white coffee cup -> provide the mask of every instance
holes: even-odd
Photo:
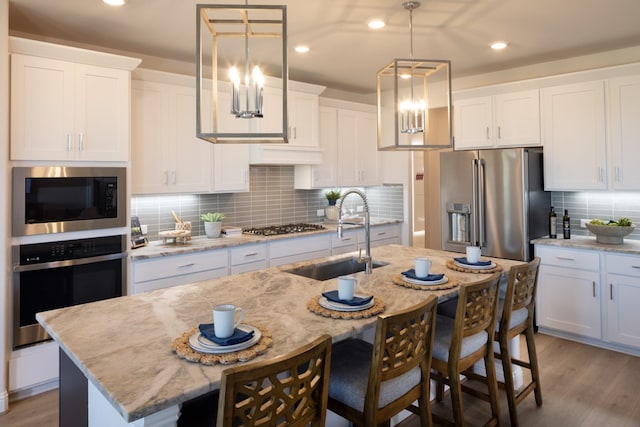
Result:
[[[415,258],[415,273],[417,277],[422,278],[426,278],[429,274],[430,268],[432,263],[430,259],[425,258],[417,257],[419,258]]]
[[[214,328],[215,336],[221,338],[228,338],[232,336],[236,327],[241,323],[244,318],[244,313],[243,309],[232,304],[221,304],[215,306],[213,310]],[[238,319],[236,322],[236,314],[239,314]]]
[[[467,246],[466,249],[466,257],[468,262],[471,263],[476,263],[479,261],[481,253],[481,248],[477,246]]]
[[[354,296],[355,290],[357,284],[357,280],[353,277],[349,276],[342,276],[338,278],[338,295],[341,300],[352,300]]]

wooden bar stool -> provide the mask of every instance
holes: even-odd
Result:
[[[277,426],[281,425],[294,426],[324,426],[326,417],[329,371],[331,352],[331,336],[323,335],[302,348],[276,358],[235,367],[225,370],[222,375],[218,415],[216,426],[220,427],[243,426]]]
[[[504,382],[498,384],[506,389],[511,425],[515,427],[519,425],[516,406],[527,396],[534,391],[537,406],[542,406],[542,400],[538,364],[535,346],[533,318],[540,258],[536,257],[529,263],[511,267],[504,300],[500,300],[498,310],[499,316],[493,340],[499,343],[500,353],[495,355],[501,359],[504,376]],[[509,349],[509,344],[512,339],[521,335],[525,337],[529,362],[513,358]],[[512,363],[513,364],[530,370],[532,381],[516,392],[513,377]],[[477,379],[486,380],[483,376],[473,376]]]
[[[347,419],[357,426],[370,427],[389,424],[390,418],[405,409],[409,410],[419,415],[421,426],[431,426],[431,421],[429,376],[437,300],[436,296],[431,296],[425,301],[411,308],[391,314],[384,314],[378,317],[374,345],[357,339],[335,343],[332,355],[328,406],[330,410]],[[412,405],[417,399],[419,408]]]
[[[437,315],[431,377],[437,382],[436,397],[439,402],[444,398],[444,384],[450,385],[454,423],[433,413],[434,420],[445,425],[465,426],[462,399],[462,390],[480,398],[480,392],[463,387],[460,380],[460,375],[466,375],[466,371],[480,360],[484,360],[487,370],[487,379],[488,391],[486,395],[491,407],[491,416],[485,425],[491,426],[500,425],[498,394],[492,337],[495,329],[500,277],[500,273],[494,273],[482,281],[475,284],[464,284],[460,286],[455,318]]]

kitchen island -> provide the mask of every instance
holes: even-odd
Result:
[[[347,257],[342,255],[216,279],[46,312],[37,314],[37,319],[60,346],[61,358],[69,361],[88,382],[88,422],[90,426],[124,426],[175,425],[181,403],[219,388],[221,373],[231,365],[206,366],[179,358],[171,349],[172,340],[201,323],[211,322],[213,305],[231,302],[245,310],[245,322],[265,328],[272,334],[273,345],[255,360],[265,360],[288,352],[325,333],[331,334],[335,342],[359,335],[375,326],[375,317],[348,320],[323,317],[308,310],[306,302],[325,291],[337,288],[337,279],[318,281],[285,272],[293,267],[327,262]],[[433,261],[432,272],[443,272],[452,282],[469,283],[483,279],[486,275],[459,272],[446,268],[446,262],[459,254],[428,249],[389,245],[372,249],[374,261],[389,264],[373,270],[372,274],[357,273],[359,293],[372,294],[384,302],[386,313],[404,309],[435,293],[442,301],[454,297],[458,288],[436,291],[417,290],[395,285],[392,280],[402,272],[412,267],[415,256],[427,256]],[[494,259],[507,273],[510,267],[521,262]],[[61,383],[65,381],[65,370],[61,370]]]

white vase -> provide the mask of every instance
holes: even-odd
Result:
[[[205,229],[205,233],[208,238],[216,238],[220,237],[221,233],[221,222],[204,222]]]
[[[332,221],[337,221],[338,219],[339,214],[339,210],[337,206],[335,205],[330,205],[325,207],[325,216],[327,220]]]

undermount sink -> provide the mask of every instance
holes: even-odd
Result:
[[[357,258],[348,258],[331,262],[294,268],[289,270],[285,270],[286,272],[321,281],[332,279],[341,276],[363,271],[365,270],[365,263],[359,262]],[[372,266],[375,269],[389,264],[379,261],[373,261]]]

